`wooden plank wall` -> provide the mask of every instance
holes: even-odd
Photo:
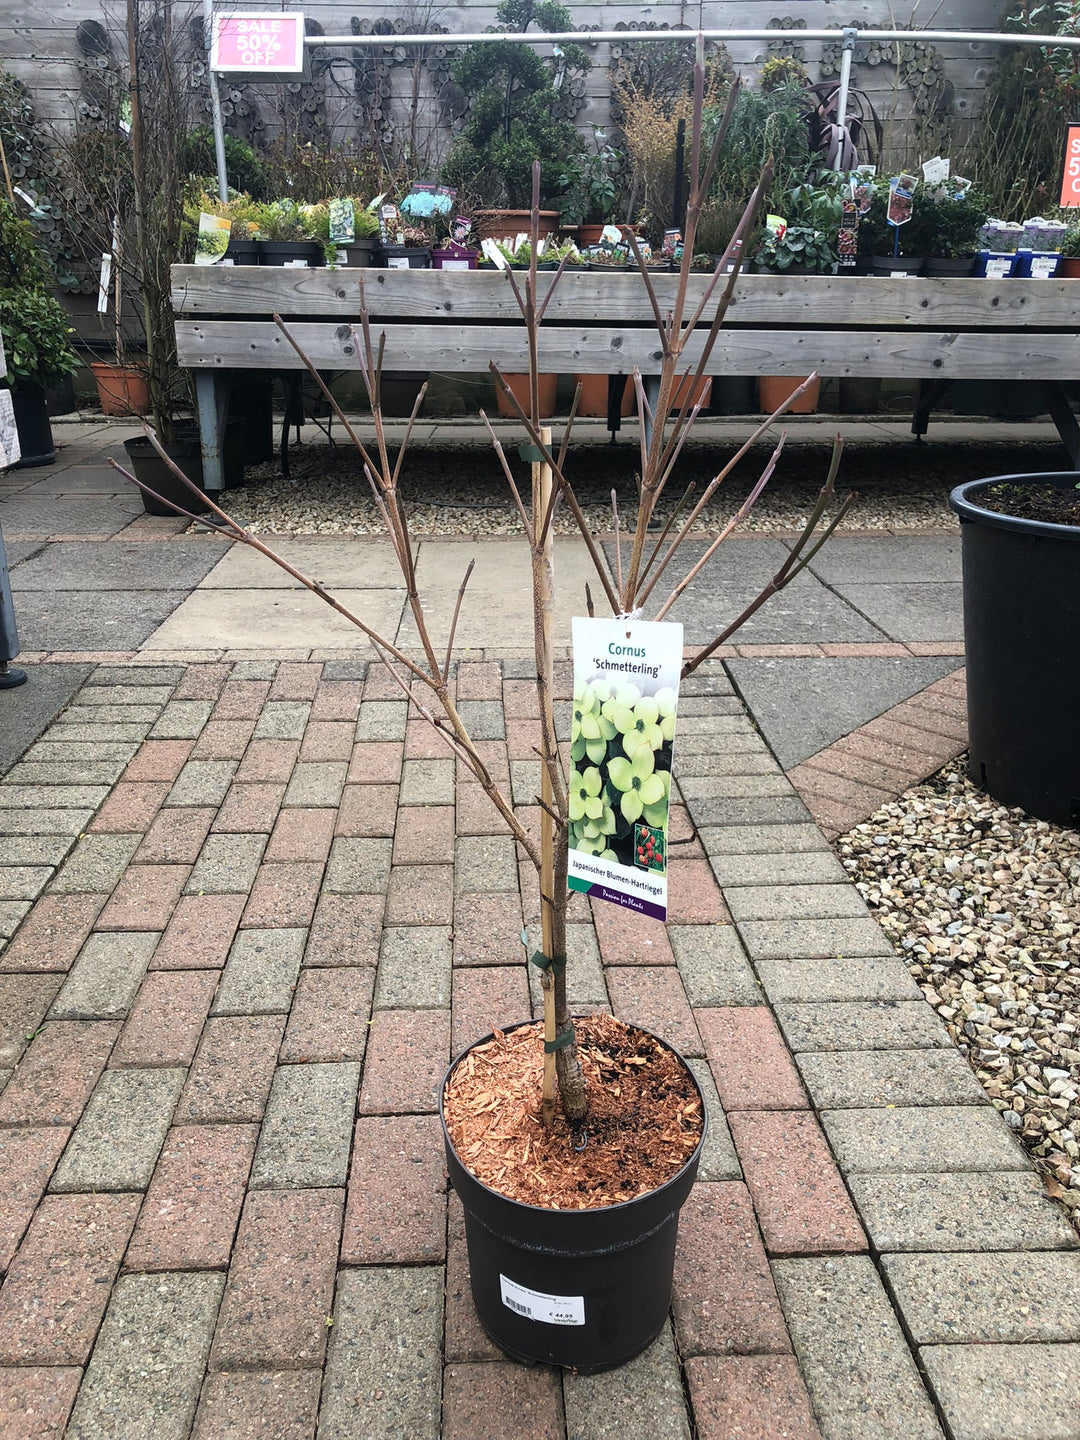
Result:
[[[115,34],[118,49],[122,48],[123,6],[119,0],[0,0],[0,63],[32,88],[40,117],[46,120],[71,120],[79,87],[75,30],[82,18],[98,19]],[[723,0],[713,3],[684,3],[680,0],[659,0],[643,6],[572,3],[574,24],[612,28],[617,22],[738,28],[764,26],[774,19],[792,15],[812,28],[847,24],[882,27],[927,23],[930,11],[920,0]],[[296,4],[322,25],[325,33],[348,33],[353,15],[363,20],[428,13],[437,22],[456,34],[481,30],[494,19],[495,4],[458,0],[454,5],[406,6],[366,3],[306,3]],[[956,114],[962,119],[977,113],[980,94],[993,63],[992,48],[968,44],[944,50],[945,72],[954,88]],[[1007,6],[1006,0],[942,0],[933,11],[933,26],[943,29],[994,29]],[[910,92],[897,84],[893,65],[860,66],[855,75],[882,114],[904,117],[910,113]],[[594,70],[588,81],[588,104],[579,117],[583,123],[606,120],[608,46],[594,46]],[[743,42],[729,46],[738,67],[749,71],[768,55],[766,44]],[[821,46],[807,42],[804,51],[814,79]],[[342,124],[349,122],[342,108]]]

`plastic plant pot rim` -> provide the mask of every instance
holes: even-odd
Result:
[[[1004,514],[976,503],[972,496],[987,487],[1005,483],[1026,486],[1037,484],[1047,484],[1063,489],[1080,486],[1080,472],[1048,472],[1008,474],[968,481],[952,490],[949,497],[950,506],[963,523],[975,523],[1025,536],[1080,542],[1080,525],[1065,525],[1052,522],[1035,520]]]
[[[551,1207],[537,1206],[516,1200],[489,1186],[478,1178],[458,1153],[451,1140],[445,1114],[445,1103],[447,1087],[457,1067],[473,1050],[495,1038],[492,1031],[472,1042],[452,1060],[444,1076],[439,1093],[439,1113],[445,1145],[476,1186],[496,1201],[544,1216],[579,1216],[620,1214],[643,1201],[659,1197],[679,1183],[687,1168],[699,1161],[708,1134],[709,1122],[704,1093],[693,1070],[683,1055],[667,1041],[644,1027],[622,1023],[655,1041],[675,1056],[688,1076],[701,1103],[702,1127],[697,1145],[677,1171],[664,1184],[626,1201],[574,1210],[561,1210]],[[508,1034],[527,1026],[542,1026],[543,1022],[533,1019],[502,1027],[500,1033]],[[590,1019],[589,1015],[571,1017],[576,1021]]]

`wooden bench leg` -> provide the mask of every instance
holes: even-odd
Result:
[[[220,493],[223,488],[222,452],[228,413],[232,376],[232,371],[196,369],[194,373],[203,469],[203,486],[208,493]]]
[[[1056,381],[1041,381],[1040,388],[1044,401],[1069,457],[1071,466],[1075,471],[1080,465],[1080,428],[1060,382]]]

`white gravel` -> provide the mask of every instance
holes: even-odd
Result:
[[[836,842],[842,861],[987,1092],[1043,1174],[1051,1193],[1063,1201],[1080,1230],[1080,834],[1002,807],[969,783],[960,761],[883,808]]]
[[[292,457],[290,481],[283,480],[276,462],[248,472],[247,484],[227,492],[224,507],[256,533],[355,535],[382,533],[382,524],[368,484],[348,449],[303,448]],[[500,464],[488,448],[473,446],[459,449],[415,450],[405,460],[402,485],[412,531],[418,535],[515,535],[522,531]],[[844,458],[837,491],[859,490],[859,500],[843,521],[845,529],[871,531],[955,528],[956,521],[947,504],[947,492],[957,481],[955,449],[941,474],[925,478],[910,473],[907,451],[885,458],[880,447]],[[566,469],[589,523],[596,534],[612,531],[611,488],[618,490],[621,524],[634,521],[639,450],[627,439],[615,447],[592,446],[577,453]],[[744,533],[798,532],[804,526],[828,467],[826,447],[802,447],[784,456],[782,466],[741,528]],[[743,502],[772,450],[762,447],[718,490],[695,528],[715,533]],[[690,480],[696,482],[695,500],[730,452],[700,447],[687,454],[658,509],[665,520]],[[564,507],[555,518],[558,533],[577,533],[573,518]],[[519,483],[527,485],[527,466],[516,465]],[[507,445],[507,455],[516,461],[513,446]]]

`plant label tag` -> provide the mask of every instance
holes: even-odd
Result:
[[[526,1318],[550,1324],[580,1326],[585,1325],[584,1296],[559,1296],[542,1293],[520,1285],[500,1273],[502,1303],[509,1309]]]
[[[632,618],[573,618],[574,689],[568,805],[569,830],[568,887],[663,921],[667,913],[667,863],[671,765],[683,647],[683,626],[675,622],[647,622]]]

